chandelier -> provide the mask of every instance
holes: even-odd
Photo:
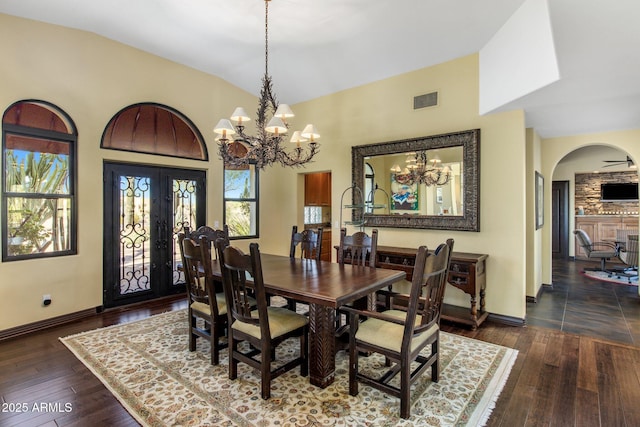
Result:
[[[286,136],[289,126],[286,120],[294,117],[293,110],[286,104],[278,104],[272,88],[272,80],[268,70],[268,5],[270,0],[265,0],[265,71],[262,81],[256,121],[256,135],[250,135],[245,132],[245,123],[251,120],[242,107],[237,107],[229,119],[221,119],[215,127],[214,132],[219,135],[218,141],[219,155],[227,168],[243,168],[251,164],[258,169],[277,163],[289,167],[299,167],[311,161],[318,151],[319,146],[316,141],[320,136],[315,127],[311,124],[306,125],[302,131],[295,131],[289,141],[296,145],[291,151],[285,150]],[[236,122],[234,127],[230,120]]]
[[[428,160],[426,151],[407,153],[406,166],[402,170],[398,164],[394,165],[390,171],[395,173],[395,179],[397,183],[411,185],[416,183],[428,186],[435,185],[441,186],[446,184],[449,180],[451,176],[451,169],[447,166],[442,167],[440,158],[435,156]]]

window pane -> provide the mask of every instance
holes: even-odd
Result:
[[[7,197],[7,204],[8,209],[7,222],[8,231],[7,238],[8,256],[48,253],[70,250],[70,239],[72,202],[71,198],[39,198]]]
[[[151,249],[150,231],[151,221],[151,181],[149,177],[120,175],[120,228],[119,232],[120,284],[120,295],[130,294],[150,289],[151,263],[150,253]]]
[[[5,188],[7,192],[20,193],[61,194],[69,194],[70,190],[69,165],[70,158],[68,154],[37,152],[18,149],[5,150],[6,158]]]
[[[1,179],[2,207],[2,252],[2,262],[6,261],[72,254],[76,254],[76,204],[74,194],[75,152],[77,133],[72,121],[64,112],[48,102],[31,100],[14,103],[3,115],[2,163],[3,167]]]
[[[249,201],[225,201],[225,221],[229,228],[229,237],[251,236],[255,236],[256,234],[257,203]]]
[[[315,224],[322,223],[322,207],[308,206],[304,206],[304,224]]]
[[[237,198],[246,199],[255,198],[256,189],[255,188],[255,169],[253,165],[249,169],[235,170],[231,170],[225,169],[225,175],[224,180],[225,192],[224,197],[226,198],[239,199]]]

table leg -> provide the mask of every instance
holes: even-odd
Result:
[[[333,383],[335,374],[335,309],[325,306],[314,304],[309,304],[309,371],[311,384],[324,388]]]

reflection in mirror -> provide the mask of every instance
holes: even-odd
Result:
[[[378,213],[428,215],[463,215],[463,194],[462,190],[463,150],[462,146],[414,152],[382,155],[365,157],[365,188],[367,212],[373,214]],[[371,207],[384,205],[389,209],[384,212],[377,212]]]
[[[480,130],[472,130],[463,132],[352,147],[352,175],[354,184],[363,189],[366,225],[374,227],[427,228],[472,231],[479,231],[479,150]],[[354,200],[354,205],[362,202]]]

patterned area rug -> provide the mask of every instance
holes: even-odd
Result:
[[[201,341],[196,352],[188,352],[188,334],[186,310],[181,310],[122,325],[117,325],[60,339],[105,385],[140,423],[145,426],[375,426],[477,426],[485,424],[517,358],[516,350],[446,333],[441,335],[441,375],[439,383],[432,383],[428,372],[424,373],[412,392],[413,402],[410,420],[399,419],[399,400],[360,384],[360,394],[355,398],[348,394],[348,355],[343,350],[337,354],[336,381],[324,390],[316,387],[300,376],[298,368],[272,381],[272,399],[261,400],[259,375],[246,365],[239,364],[238,380],[228,380],[227,352],[223,350],[219,366],[211,366],[207,344]],[[371,370],[384,369],[384,360],[375,355],[361,359],[361,366]],[[281,360],[296,352],[297,340],[283,343],[276,359]]]
[[[586,276],[591,279],[620,284],[627,285],[638,286],[638,277],[637,272],[631,272],[623,274],[618,274],[610,272],[602,271],[594,271],[589,270],[581,272]]]

